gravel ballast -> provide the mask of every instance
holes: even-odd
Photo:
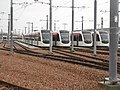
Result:
[[[96,69],[89,68],[84,66],[67,63],[43,58],[36,57],[24,55],[16,53],[15,53],[12,55],[10,55],[8,51],[6,51],[0,50],[0,80],[2,80],[16,85],[28,88],[32,90],[105,90],[99,86],[98,83],[106,76],[108,76],[108,72]]]

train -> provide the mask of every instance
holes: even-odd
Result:
[[[90,31],[84,31],[76,30],[78,31],[73,31],[73,33],[71,35],[73,34],[73,45],[76,46],[81,46],[88,47],[92,47],[93,44],[92,35]]]
[[[53,46],[57,46],[66,47],[70,47],[71,42],[70,37],[70,31],[66,30],[57,30],[59,31],[54,31],[52,35],[53,35]]]
[[[73,34],[73,45],[79,47],[93,47],[94,43],[93,44],[94,40],[94,33],[93,31],[89,31],[85,30],[84,31],[76,30],[72,32],[71,32],[67,30],[59,30],[57,31],[52,31],[52,46],[65,47],[70,47],[71,45],[71,37]],[[50,30],[42,30],[38,31],[35,31],[29,34],[23,35],[23,40],[22,40],[24,43],[33,45],[43,47],[49,47],[50,45]],[[102,31],[102,30],[100,31],[96,31],[96,46],[100,47],[104,46],[102,47],[109,47],[109,33],[106,31]]]
[[[49,47],[50,45],[50,30],[39,30],[41,31],[36,31],[29,34],[23,35],[23,40],[22,40],[24,43],[36,46],[45,47]],[[70,31],[66,30],[59,30],[57,31],[53,31],[52,34],[52,39],[53,43],[52,41],[52,46],[58,46],[69,47],[71,42],[70,41]]]
[[[50,45],[49,46],[50,42],[50,31],[48,30],[39,30],[41,31],[36,31],[29,34],[23,35],[23,42],[26,42],[24,43],[32,45],[36,46],[45,47],[49,47]]]
[[[110,41],[109,37],[109,33],[107,31],[99,30],[101,31],[96,31],[96,46],[102,47],[100,46],[105,47],[109,47],[109,41]],[[92,32],[92,37],[94,42],[94,32]]]

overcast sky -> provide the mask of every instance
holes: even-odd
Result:
[[[38,0],[40,3],[36,2],[35,4],[34,0],[13,0],[14,3],[17,3],[13,5],[14,11],[14,30],[15,28],[17,33],[22,32],[23,29],[24,31],[24,27],[28,27],[28,23],[27,25],[26,22],[33,22],[34,24],[34,29],[38,29],[40,30],[41,28],[46,29],[46,21],[43,20],[46,20],[46,15],[49,15],[49,0]],[[64,29],[64,28],[70,31],[71,31],[72,15],[72,11],[71,7],[72,3],[72,0],[52,0],[52,7],[53,5],[52,12],[52,19],[53,21],[52,26],[54,31],[54,23],[56,23],[56,29]],[[94,28],[94,21],[93,23],[94,17],[94,0],[74,0],[75,2],[75,6],[76,8],[74,10],[75,14],[74,15],[75,21],[74,25],[75,25],[74,29],[81,29],[81,18],[83,15],[84,19],[84,29],[89,29]],[[101,26],[101,17],[103,17],[104,21],[104,28],[109,27],[109,10],[110,0],[97,0],[97,28],[100,28]],[[2,29],[5,31],[7,31],[7,23],[8,15],[10,12],[10,0],[1,0],[0,5],[0,19],[1,17],[0,24],[0,29]],[[31,3],[33,4],[22,4],[25,2]],[[108,12],[103,12],[103,11],[107,11]],[[41,3],[42,1],[44,3]],[[42,20],[44,21],[39,21]],[[57,22],[54,21],[56,20]],[[18,3],[20,4],[17,4]]]

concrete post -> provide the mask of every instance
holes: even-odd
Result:
[[[94,55],[96,55],[96,30],[97,18],[97,1],[95,0],[94,3]]]
[[[13,1],[11,0],[11,9],[10,7],[11,13],[11,24],[10,22],[11,28],[10,26],[11,30],[10,35],[11,35],[10,46],[10,51],[12,55],[13,53]]]
[[[110,0],[110,42],[109,51],[110,55],[108,56],[110,56],[109,65],[109,80],[111,83],[115,83],[117,80],[117,56],[118,42],[118,33],[117,35],[118,29],[118,20],[119,22],[118,17],[118,0]]]
[[[74,37],[73,37],[74,25],[74,0],[72,0],[72,34],[71,47],[71,51],[74,51],[74,47],[73,43]]]
[[[52,53],[52,0],[50,0],[50,42],[49,53]]]

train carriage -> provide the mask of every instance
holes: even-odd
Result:
[[[106,31],[96,31],[96,46],[98,46],[109,47],[109,33]],[[92,32],[93,42],[94,40],[94,32]]]
[[[74,31],[73,34],[73,44],[74,46],[78,46],[91,47],[93,43],[92,39],[92,35],[90,31],[82,31],[78,30],[80,31]]]
[[[66,30],[60,30],[58,31],[54,31],[53,34],[53,46],[60,46],[65,47],[69,47],[71,42],[70,37],[70,31]]]
[[[41,31],[37,31],[30,33],[32,34],[24,35],[24,39],[25,43],[37,46],[44,47],[49,47],[50,45],[49,46],[50,42],[50,31],[48,30],[39,30]]]

